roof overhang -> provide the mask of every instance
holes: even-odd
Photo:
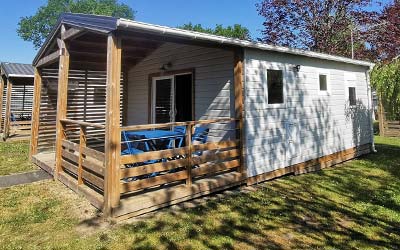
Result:
[[[54,39],[57,39],[57,35],[62,25],[67,25],[72,27],[81,28],[94,32],[99,33],[107,34],[117,29],[118,18],[113,17],[93,15],[64,13],[59,18],[56,24],[47,38],[43,45],[39,50],[36,56],[33,61],[33,65],[35,66],[48,48],[51,43]]]
[[[2,62],[0,65],[0,74],[1,76],[5,76],[7,78],[34,78],[33,69],[32,65],[24,64],[20,63],[16,63]]]
[[[162,36],[166,36],[190,40],[222,45],[270,51],[295,55],[350,64],[368,67],[370,68],[374,66],[374,64],[370,62],[352,59],[344,57],[309,51],[279,46],[270,45],[262,43],[230,38],[208,34],[163,26],[134,21],[127,19],[93,15],[79,14],[63,14],[60,17],[55,27],[38,53],[33,62],[35,66],[46,50],[52,40],[59,30],[62,24],[65,24],[73,27],[85,29],[91,31],[106,34],[118,30],[134,31],[144,33],[150,33]]]

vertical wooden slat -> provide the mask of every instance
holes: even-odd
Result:
[[[12,85],[13,85],[9,78],[8,80],[7,78],[7,85],[6,102],[5,113],[3,135],[3,140],[5,140],[8,138],[10,129],[11,110],[11,103]]]
[[[190,124],[188,126],[187,124],[186,137],[186,143],[185,143],[188,148],[187,163],[187,177],[186,184],[190,186],[191,184],[192,186],[192,140],[193,126],[194,125]]]
[[[61,39],[61,53],[59,61],[58,83],[57,104],[56,129],[56,144],[55,148],[56,152],[55,156],[56,158],[56,168],[54,172],[54,177],[57,178],[57,173],[62,171],[61,161],[62,159],[62,140],[66,138],[65,135],[65,131],[64,124],[60,121],[66,118],[67,114],[67,101],[69,65],[69,53],[65,42]],[[62,28],[62,32],[65,32],[65,28]]]
[[[2,126],[3,120],[3,100],[4,86],[4,82],[3,77],[0,76],[0,133],[3,132],[3,124]]]
[[[31,132],[31,136],[30,151],[29,156],[31,160],[33,155],[37,154],[38,141],[39,121],[40,110],[41,96],[42,81],[42,77],[41,73],[39,69],[35,68],[34,73],[34,87],[33,100],[32,111]]]
[[[103,211],[106,216],[110,216],[113,208],[115,208],[119,205],[120,197],[120,182],[119,175],[121,147],[120,116],[120,89],[121,67],[121,40],[113,34],[108,35],[107,54],[107,73],[106,96],[106,117],[105,140],[105,176],[104,199],[104,206]]]
[[[239,141],[239,149],[241,153],[240,158],[240,166],[239,171],[244,174],[246,174],[246,167],[244,155],[244,142],[245,136],[244,138],[243,104],[243,72],[244,74],[243,67],[243,63],[244,65],[243,59],[244,55],[243,48],[235,49],[234,62],[234,82],[235,104],[235,117],[239,120],[235,122],[236,130],[236,136]]]
[[[86,127],[80,125],[80,137],[79,150],[78,169],[77,173],[78,179],[78,185],[79,185],[83,184],[82,174],[83,170],[83,160],[85,157],[83,154],[83,150],[86,146],[86,140],[87,142],[86,135]]]

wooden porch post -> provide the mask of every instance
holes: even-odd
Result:
[[[3,125],[2,127],[3,119],[3,98],[4,86],[4,82],[3,77],[0,76],[0,133],[3,132]]]
[[[59,61],[58,83],[57,104],[56,131],[55,159],[56,163],[54,174],[54,177],[57,178],[57,174],[62,170],[61,161],[62,163],[62,142],[65,138],[65,131],[64,126],[61,120],[66,118],[67,112],[67,100],[69,68],[69,54],[68,49],[64,40],[60,40],[60,49],[61,51]],[[65,32],[65,28],[62,26],[62,32]]]
[[[121,67],[121,40],[114,35],[116,34],[111,34],[108,36],[107,53],[107,72],[106,95],[106,106],[105,151],[105,174],[104,179],[105,183],[104,188],[104,206],[103,211],[106,216],[112,216],[112,209],[117,207],[119,205],[120,197],[120,182],[119,175],[121,147],[120,116],[120,89]]]
[[[5,140],[8,138],[10,129],[11,110],[11,103],[12,85],[13,85],[9,78],[8,80],[7,78],[7,86],[6,101],[5,114],[4,123],[3,136],[3,140]]]
[[[32,107],[31,136],[30,151],[29,156],[31,160],[33,155],[37,154],[38,138],[38,134],[40,118],[39,117],[41,99],[42,77],[40,69],[35,68],[34,73],[34,85],[33,102]]]
[[[245,138],[244,136],[243,105],[243,75],[244,73],[243,68],[243,64],[244,53],[243,48],[239,48],[235,50],[234,61],[234,81],[235,103],[235,118],[239,120],[235,122],[236,126],[236,137],[239,141],[240,161],[239,173],[246,174],[245,158],[244,153],[244,142]]]

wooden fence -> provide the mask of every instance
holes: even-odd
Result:
[[[381,136],[394,137],[400,137],[400,121],[395,121],[387,119],[388,115],[388,114],[385,110],[383,105],[382,102],[379,102],[378,116],[379,120],[379,133]]]
[[[382,137],[383,136],[392,137],[400,137],[400,121],[384,121],[383,126],[383,132],[381,132]]]

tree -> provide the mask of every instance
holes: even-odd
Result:
[[[43,6],[39,7],[38,11],[32,16],[28,16],[20,18],[19,26],[17,30],[18,34],[23,40],[32,42],[35,48],[40,48],[48,35],[57,21],[60,14],[67,12],[70,13],[77,13],[94,14],[118,17],[133,19],[134,17],[134,12],[127,4],[120,3],[116,0],[50,0]]]
[[[378,14],[376,11],[372,11],[367,8],[372,2],[372,0],[304,0],[300,1],[286,0],[264,0],[256,5],[259,15],[265,18],[263,25],[264,27],[262,41],[267,43],[298,48],[318,51],[345,56],[351,56],[351,30],[356,27],[365,26],[372,22]],[[357,36],[355,39],[356,58],[364,57],[367,47],[364,41],[364,37]]]
[[[371,73],[371,83],[373,87],[377,92],[387,113],[386,115],[388,119],[400,120],[400,59],[396,59],[389,63],[380,63],[376,65]]]
[[[212,34],[216,35],[245,40],[251,40],[251,37],[248,29],[239,24],[236,24],[232,26],[223,27],[222,25],[218,24],[216,25],[214,29],[210,28],[203,28],[201,24],[197,24],[193,25],[192,23],[188,23],[183,25],[177,28],[199,32]]]
[[[377,23],[381,24],[374,32],[370,32],[370,34],[368,37],[368,41],[371,45],[371,50],[373,50],[376,55],[378,60],[385,62],[390,62],[394,58],[400,54],[400,1],[396,0],[391,4],[385,6],[382,12],[378,18]]]

